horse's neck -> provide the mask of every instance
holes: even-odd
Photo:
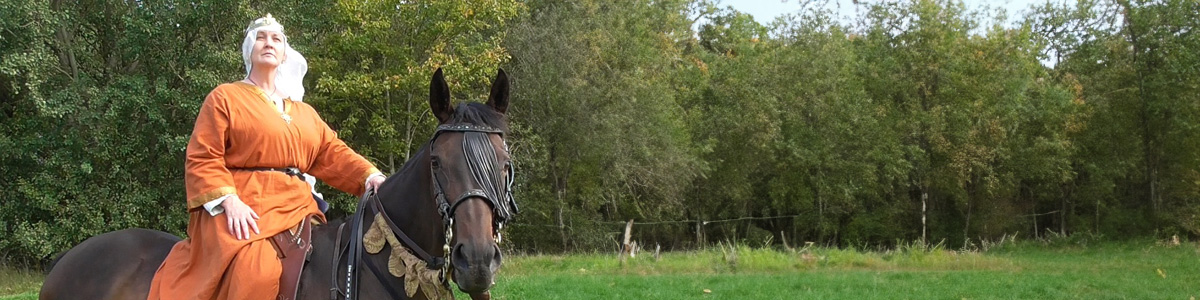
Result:
[[[437,210],[431,186],[432,180],[427,149],[423,148],[415,157],[409,160],[399,173],[394,174],[380,187],[378,200],[385,207],[386,213],[393,223],[420,247],[431,255],[443,256],[444,231],[442,219]],[[311,264],[306,269],[305,281],[311,282],[310,286],[324,286],[329,284],[331,273],[337,281],[333,285],[341,288],[345,271],[340,267],[347,262],[346,252],[351,240],[364,238],[356,235],[352,229],[356,215],[352,215],[342,223],[335,221],[314,230],[314,254],[325,257],[338,258],[334,260],[324,260],[315,267]],[[361,217],[363,227],[361,233],[365,233],[373,224],[377,212],[372,204],[362,210],[370,213]],[[387,255],[364,255],[363,259],[370,260],[386,269]],[[366,280],[364,285],[373,285],[372,280]],[[381,253],[390,253],[389,249]]]
[[[442,219],[438,212],[437,206],[432,187],[432,176],[430,168],[429,149],[425,146],[416,152],[414,156],[402,167],[400,172],[392,175],[381,187],[379,200],[383,205],[387,215],[407,236],[431,254],[441,251],[443,229],[441,225]]]

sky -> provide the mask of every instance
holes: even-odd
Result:
[[[818,0],[724,0],[718,5],[722,7],[731,6],[737,10],[751,14],[760,23],[765,24],[773,20],[780,15],[798,11],[804,3],[814,2]],[[1009,16],[1008,20],[1013,21],[1019,19],[1021,15],[1025,13],[1030,5],[1044,3],[1051,0],[963,0],[970,11],[986,7],[1003,8]],[[844,20],[851,18],[857,14],[855,5],[849,0],[828,0],[828,6],[838,14],[837,20]],[[858,2],[865,3],[878,0],[859,0]]]

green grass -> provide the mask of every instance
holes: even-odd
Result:
[[[495,299],[933,299],[1190,299],[1200,294],[1200,248],[1191,243],[1175,246],[1166,246],[1151,242],[1135,242],[1098,244],[1072,243],[1046,246],[1033,241],[996,247],[985,253],[909,246],[900,250],[867,252],[853,250],[818,248],[799,251],[779,251],[740,247],[688,252],[665,253],[658,260],[643,254],[622,264],[612,254],[542,255],[508,255],[493,292]],[[0,299],[35,299],[42,273],[0,268]]]
[[[1145,242],[1086,246],[1077,244],[1052,246],[1029,243],[992,250],[987,253],[950,251],[941,249],[874,252],[833,249],[811,249],[800,253],[739,247],[735,260],[728,249],[664,254],[658,261],[642,255],[621,266],[613,255],[523,256],[510,258],[506,262],[493,293],[496,299],[603,299],[625,298],[646,299],[1024,299],[1189,299],[1200,294],[1200,252],[1194,244],[1171,247]]]
[[[0,300],[14,300],[37,299],[36,295],[41,286],[43,275],[41,271],[29,270],[26,268],[15,268],[0,264]]]

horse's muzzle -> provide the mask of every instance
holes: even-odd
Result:
[[[453,277],[460,290],[466,293],[481,293],[487,291],[494,283],[494,276],[502,262],[502,255],[498,245],[491,241],[474,243],[460,243],[453,248],[451,258],[453,269]]]

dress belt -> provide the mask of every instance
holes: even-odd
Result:
[[[318,205],[319,210],[323,213],[327,211],[330,205],[323,199],[323,195],[315,190],[316,183],[314,177],[310,175],[307,176],[296,167],[276,168],[260,167],[252,167],[250,168],[229,168],[229,170],[258,171],[268,171],[281,172],[290,176],[294,176],[304,182],[310,184],[310,191],[314,199]]]
[[[281,172],[291,176],[299,177],[303,180],[302,173],[299,169],[295,167],[278,168],[256,167],[251,168],[230,168],[230,170],[258,171],[272,171]]]

